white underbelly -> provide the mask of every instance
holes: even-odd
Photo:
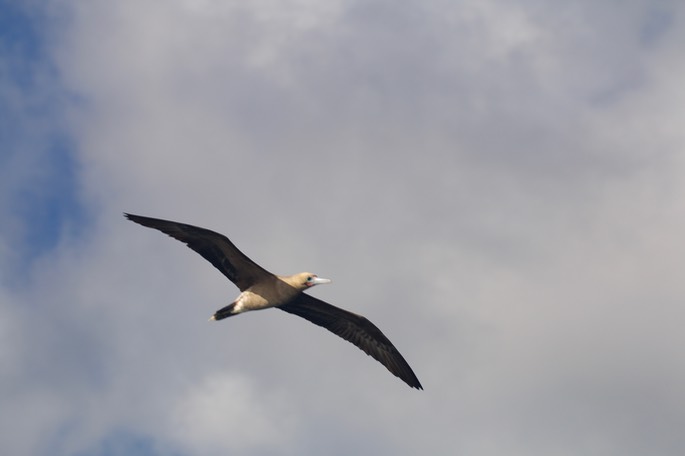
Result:
[[[263,296],[247,290],[240,294],[236,300],[236,305],[233,312],[238,313],[274,307],[278,303],[273,303]]]

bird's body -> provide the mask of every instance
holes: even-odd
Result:
[[[291,301],[306,288],[321,283],[327,283],[331,280],[319,278],[314,274],[304,272],[290,276],[285,276],[271,275],[258,282],[241,292],[234,302],[220,310],[209,319],[214,320],[219,320],[229,316],[248,311],[259,310],[284,305]],[[225,310],[230,310],[230,314],[226,314]]]
[[[186,244],[210,262],[241,290],[240,295],[231,303],[216,312],[210,319],[219,320],[241,313],[273,307],[297,315],[325,328],[355,345],[380,362],[392,373],[414,388],[423,389],[419,381],[408,364],[394,346],[376,326],[364,317],[333,306],[302,292],[313,286],[331,282],[307,272],[286,276],[281,276],[270,273],[244,255],[229,239],[218,233],[202,228],[176,222],[128,214],[124,214],[128,219],[144,226],[157,229]]]

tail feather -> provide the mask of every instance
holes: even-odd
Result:
[[[209,320],[216,320],[216,321],[224,319],[237,314],[233,312],[234,308],[235,308],[236,302],[234,302],[224,307],[215,312]]]

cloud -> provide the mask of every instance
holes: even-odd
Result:
[[[211,377],[200,383],[183,396],[172,413],[169,435],[176,435],[188,454],[198,451],[223,454],[227,451],[252,451],[261,449],[274,451],[285,445],[291,444],[290,437],[295,426],[292,418],[294,414],[285,407],[287,403],[284,399],[272,396],[266,397],[252,386],[250,379],[218,374]],[[176,429],[184,429],[183,433],[177,433]]]
[[[3,273],[22,278],[22,287],[3,279],[0,310],[2,425],[13,430],[0,446],[7,454],[182,454],[239,452],[243,454],[551,454],[677,454],[683,451],[683,357],[673,348],[682,345],[683,206],[682,51],[681,6],[635,2],[619,11],[612,5],[481,2],[214,2],[210,1],[142,2],[64,1],[46,11],[52,44],[39,60],[56,69],[36,96],[3,78],[3,99],[15,100],[13,112],[28,113],[33,95],[44,101],[49,116],[25,115],[15,136],[30,154],[11,154],[1,209],[9,224],[0,229]],[[399,347],[426,389],[413,392],[356,348],[307,322],[273,309],[214,323],[205,320],[238,292],[207,262],[175,240],[125,221],[123,211],[175,219],[226,233],[246,254],[277,274],[309,269],[335,282],[313,291],[321,299],[367,316]],[[34,252],[19,240],[31,217],[16,209],[25,180],[48,183],[39,194],[73,193],[53,222],[81,229],[52,230],[52,219],[36,232],[52,239]],[[56,130],[68,168],[48,165],[44,181],[30,177],[46,153],[25,132],[40,127],[41,144],[53,144]],[[27,265],[17,273],[12,264],[23,257]]]

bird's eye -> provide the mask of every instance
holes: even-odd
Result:
[[[309,282],[310,282],[314,279],[310,276],[308,277],[307,277],[306,281]]]

